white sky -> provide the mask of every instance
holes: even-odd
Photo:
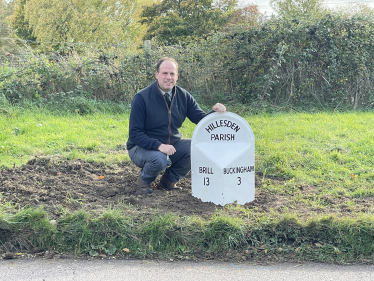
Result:
[[[259,5],[260,12],[264,13],[265,12],[269,15],[273,13],[272,9],[269,5],[270,0],[239,0],[239,3],[242,4],[257,3],[255,4]],[[338,5],[355,2],[364,3],[373,8],[374,8],[374,0],[362,0],[358,1],[336,0],[325,0],[325,3],[328,7],[333,8],[337,6]]]

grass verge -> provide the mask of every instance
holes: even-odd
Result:
[[[206,259],[217,258],[224,260],[270,259],[275,260],[309,260],[346,263],[373,262],[374,235],[372,206],[374,171],[373,167],[374,151],[372,120],[374,115],[370,112],[348,112],[344,113],[285,113],[248,116],[241,114],[250,124],[256,138],[256,174],[260,183],[256,190],[280,198],[292,198],[288,203],[268,212],[259,212],[255,209],[231,205],[226,208],[239,209],[242,215],[233,217],[223,211],[218,211],[208,220],[197,215],[187,217],[174,214],[148,215],[126,212],[134,207],[126,204],[120,208],[109,209],[98,216],[83,210],[72,213],[65,212],[58,221],[51,221],[44,209],[14,208],[3,199],[0,204],[0,242],[4,249],[15,251],[40,251],[53,250],[59,253],[72,253],[76,255],[109,256],[140,258]],[[34,157],[43,156],[57,156],[68,160],[81,159],[88,162],[117,163],[129,161],[123,147],[127,138],[128,112],[101,112],[85,115],[71,113],[55,114],[43,109],[24,110],[8,107],[0,116],[0,167],[21,166]],[[186,137],[192,137],[194,125],[187,121],[182,130]],[[351,211],[349,216],[339,211],[347,209]],[[300,190],[311,190],[306,196]]]
[[[57,223],[49,221],[46,213],[41,209],[23,209],[12,215],[2,213],[0,217],[1,234],[1,243],[20,251],[32,251],[53,250],[57,253],[73,253],[77,256],[81,255],[100,256],[111,256],[119,258],[163,258],[185,260],[208,259],[218,259],[228,261],[263,260],[280,261],[313,261],[334,262],[346,264],[353,263],[372,263],[374,248],[373,238],[374,232],[374,220],[372,216],[363,215],[353,218],[339,218],[332,216],[319,216],[300,221],[296,213],[283,213],[255,214],[250,218],[233,218],[224,214],[214,214],[210,220],[202,220],[199,216],[183,217],[172,214],[143,218],[127,216],[124,210],[108,210],[97,218],[84,211],[67,214]]]

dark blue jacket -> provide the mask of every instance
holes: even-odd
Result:
[[[173,87],[173,95],[170,108],[168,106],[163,96],[158,87],[157,80],[151,84],[151,85],[140,91],[134,96],[131,107],[129,127],[129,138],[126,145],[128,150],[137,145],[148,150],[157,150],[161,144],[173,144],[182,138],[182,134],[179,130],[185,120],[186,116],[192,122],[196,124],[207,115],[199,106],[190,93],[178,86]]]

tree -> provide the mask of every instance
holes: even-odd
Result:
[[[43,49],[50,49],[51,46],[55,46],[67,42],[78,42],[98,44],[116,44],[125,45],[127,50],[132,50],[136,49],[145,31],[145,27],[141,26],[138,20],[139,15],[142,9],[142,4],[153,2],[150,0],[108,0],[104,1],[100,0],[68,0],[64,1],[56,0],[16,0],[24,4],[24,18],[20,20],[19,24],[15,22],[15,26],[28,26],[28,30],[32,30],[32,34],[38,41],[42,42]],[[20,34],[19,37],[26,38],[28,34]]]
[[[15,42],[15,35],[11,28],[10,23],[14,16],[13,12],[16,1],[12,0],[10,1],[0,0],[0,50],[7,55],[11,55],[18,54],[20,50]]]
[[[13,14],[13,12],[15,1],[13,0],[6,1],[4,0],[0,0],[0,18],[5,18]]]
[[[276,12],[280,17],[290,17],[296,19],[307,19],[311,17],[318,17],[324,14],[328,9],[324,5],[325,0],[270,0],[270,5]]]
[[[262,15],[259,10],[259,6],[255,4],[249,4],[241,8],[236,9],[228,23],[229,26],[236,25],[238,25],[246,27],[250,27],[258,25],[261,23]]]
[[[353,2],[349,2],[351,3],[346,3],[342,5],[340,5],[334,9],[333,8],[333,12],[339,15],[344,18],[350,18],[355,15],[365,16],[370,17],[374,20],[374,9],[363,3]]]
[[[33,30],[34,29],[30,28],[28,20],[25,17],[25,7],[26,3],[30,0],[16,0],[14,3],[14,14],[9,17],[10,26],[12,27],[15,33],[15,35],[24,40],[31,41],[35,41],[36,39],[33,35]]]
[[[237,2],[236,0],[224,0],[213,2],[213,0],[163,0],[146,7],[141,14],[141,23],[148,25],[148,29],[144,38],[149,39],[156,37],[160,42],[168,44],[173,44],[199,38],[212,32],[220,30],[229,20],[233,12]]]

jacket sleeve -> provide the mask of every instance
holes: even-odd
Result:
[[[135,95],[135,96],[132,102],[130,115],[129,126],[129,138],[132,143],[145,149],[150,150],[158,150],[158,147],[162,144],[158,140],[150,137],[145,133],[145,126],[147,118],[146,109],[146,105],[144,99],[139,95]]]
[[[187,116],[190,121],[196,124],[198,124],[200,121],[202,119],[209,114],[215,111],[213,111],[213,110],[208,113],[204,112],[200,107],[196,101],[191,94],[187,92]]]

